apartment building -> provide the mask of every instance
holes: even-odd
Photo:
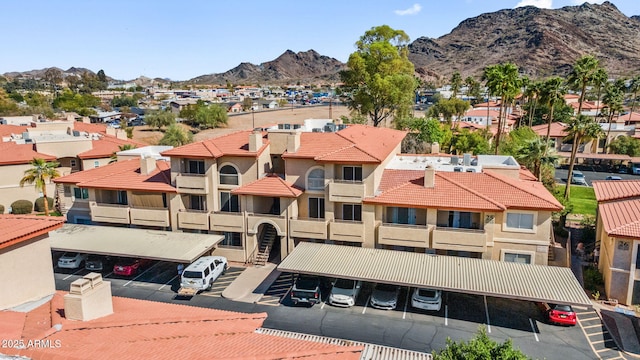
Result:
[[[161,230],[223,235],[223,239],[212,252],[233,261],[259,263],[282,260],[301,241],[423,252],[546,265],[549,244],[552,235],[551,214],[563,208],[552,195],[510,156],[449,156],[400,154],[400,146],[406,132],[360,125],[338,125],[322,120],[307,120],[304,125],[282,124],[272,128],[237,132],[160,152],[168,161],[141,157],[56,179],[71,211],[67,216],[70,222],[89,221],[106,225],[155,228]],[[141,213],[161,214],[161,221],[151,220],[151,214],[142,219]]]

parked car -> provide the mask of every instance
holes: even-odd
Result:
[[[438,311],[441,309],[442,299],[442,294],[441,290],[432,289],[426,288],[416,288],[413,293],[411,300],[411,304],[413,307],[425,310]]]
[[[85,262],[87,258],[87,254],[83,254],[75,252],[65,252],[58,260],[58,267],[61,268],[76,269],[84,266]]]
[[[362,285],[361,281],[357,281],[348,279],[336,279],[333,283],[329,297],[328,303],[335,306],[344,307],[350,307],[354,305],[356,301],[357,297]]]
[[[372,307],[380,309],[388,310],[392,310],[396,308],[400,289],[400,287],[396,285],[387,284],[381,283],[377,283],[374,288],[370,299],[370,303]]]
[[[112,269],[111,265],[114,263],[111,257],[107,256],[104,257],[96,255],[89,255],[85,262],[85,269],[87,270],[100,272],[106,269]]]
[[[588,184],[583,173],[582,172],[578,170],[574,170],[572,174],[571,184],[574,184],[588,186]]]
[[[613,176],[607,176],[605,180],[621,180],[623,179],[619,176],[615,176],[615,175]]]
[[[228,262],[226,258],[221,256],[203,256],[188,266],[182,271],[180,284],[182,288],[194,289],[198,291],[202,290],[211,289],[214,281],[221,275],[225,273],[228,267]]]
[[[291,298],[294,304],[304,303],[312,306],[317,303],[321,302],[321,281],[319,277],[302,274],[297,277],[291,291]]]
[[[577,318],[575,313],[570,305],[559,304],[543,303],[538,303],[538,307],[542,310],[544,314],[546,319],[549,323],[563,325],[568,325],[572,326],[576,325]]]
[[[119,258],[116,262],[113,268],[113,272],[115,275],[126,276],[134,276],[147,267],[151,265],[152,261],[148,259],[122,258]]]

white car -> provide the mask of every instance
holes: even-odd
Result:
[[[203,256],[185,268],[181,275],[181,288],[195,289],[197,291],[211,289],[214,281],[221,275],[225,273],[228,267],[228,263],[226,258],[221,256]]]
[[[333,283],[328,302],[332,305],[342,307],[350,307],[355,305],[356,300],[361,287],[361,281],[357,281],[348,279],[336,279]]]
[[[65,252],[58,260],[58,267],[61,268],[75,269],[83,266],[87,258],[87,254],[82,254],[75,252]]]
[[[439,311],[441,308],[442,298],[442,294],[441,290],[430,289],[426,288],[416,288],[413,293],[411,300],[411,305],[416,308],[433,311]]]
[[[391,310],[396,309],[397,305],[400,288],[399,286],[395,285],[381,283],[377,283],[375,286],[370,299],[370,303],[372,307],[379,309],[387,310]]]

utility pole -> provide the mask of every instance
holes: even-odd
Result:
[[[252,130],[255,129],[255,110],[252,104]]]
[[[329,119],[333,119],[332,114],[332,98],[330,98],[329,101]]]

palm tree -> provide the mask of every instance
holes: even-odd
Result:
[[[538,81],[529,84],[525,91],[525,96],[527,97],[529,106],[528,107],[529,116],[528,125],[530,127],[532,126],[533,120],[535,113],[538,101],[542,91],[543,83],[544,82]]]
[[[630,119],[635,107],[636,101],[638,94],[639,91],[640,93],[640,74],[632,79],[630,83],[629,90],[633,95],[631,107],[629,115],[629,121]]]
[[[193,136],[191,132],[186,131],[177,124],[171,124],[167,129],[163,137],[159,142],[159,145],[168,145],[176,147],[184,145],[193,142]]]
[[[564,87],[564,83],[562,78],[558,77],[554,77],[545,81],[542,85],[540,89],[540,100],[548,105],[550,109],[548,117],[548,124],[546,137],[545,144],[548,144],[550,140],[550,132],[552,121],[553,123],[554,108],[556,104],[564,101],[564,95],[566,94],[566,90]]]
[[[552,164],[557,161],[558,157],[554,152],[548,150],[550,143],[548,139],[546,141],[539,137],[525,140],[524,142],[515,149],[515,158],[524,165],[533,170],[533,174],[540,180],[542,171],[542,166],[546,164]]]
[[[607,83],[608,79],[608,75],[605,69],[603,68],[598,68],[594,74],[592,85],[597,88],[597,94],[596,111],[598,111],[600,107],[600,102],[601,92],[603,88]]]
[[[457,97],[458,91],[459,91],[462,84],[462,79],[461,74],[457,71],[452,74],[451,80],[450,78],[451,86],[450,84],[452,93],[451,98],[453,98]]]
[[[136,148],[136,146],[132,144],[125,144],[123,145],[118,145],[119,151],[124,151],[134,149]],[[109,164],[116,162],[117,162],[117,152],[113,152],[110,158]]]
[[[567,184],[564,195],[565,199],[568,200],[570,196],[570,187],[578,146],[584,142],[603,135],[603,132],[601,127],[589,117],[581,114],[579,114],[575,117],[571,118],[568,122],[566,131],[572,139],[572,147],[567,179]]]
[[[607,106],[608,110],[608,128],[603,147],[603,151],[606,152],[607,141],[609,137],[611,129],[612,121],[616,113],[620,114],[622,112],[623,108],[624,90],[620,86],[625,84],[617,82],[613,84],[608,84],[605,89],[605,93],[603,97],[603,103]]]
[[[34,158],[30,163],[32,168],[24,171],[24,177],[20,180],[19,184],[22,188],[26,184],[35,184],[35,189],[41,191],[43,195],[44,201],[45,216],[49,216],[49,211],[46,185],[49,180],[59,177],[60,175],[56,169],[60,164],[54,161],[48,162],[41,158]]]
[[[498,119],[498,127],[496,137],[496,141],[495,154],[498,154],[500,138],[502,134],[504,106],[505,103],[510,103],[519,91],[521,81],[518,72],[518,67],[511,63],[506,63],[504,64],[492,65],[485,68],[483,77],[486,81],[486,85],[490,93],[501,97],[499,114]]]
[[[599,63],[597,59],[590,55],[585,55],[577,60],[567,78],[567,84],[575,90],[580,91],[579,101],[577,115],[581,114],[583,104],[586,93],[586,89],[588,85],[593,83],[597,71],[599,67]]]

